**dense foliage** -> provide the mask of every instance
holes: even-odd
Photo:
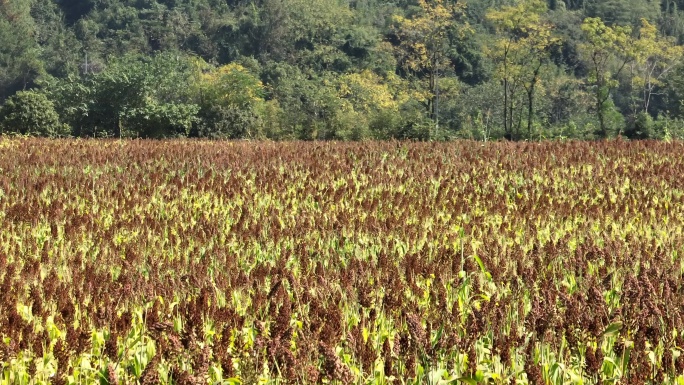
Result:
[[[603,138],[619,135],[635,138],[684,137],[681,102],[684,88],[684,13],[682,0],[297,0],[0,0],[0,104],[19,90],[33,89],[46,95],[73,136],[140,137],[198,136],[216,138],[324,139],[397,138],[431,139],[466,138],[480,139]],[[11,121],[3,121],[6,132],[23,132]]]
[[[21,91],[8,99],[0,110],[0,119],[8,129],[24,135],[36,135],[52,137],[62,134],[67,135],[69,130],[59,123],[59,117],[51,101],[43,94],[31,91]],[[0,133],[2,133],[3,126],[0,124]]]
[[[104,141],[5,139],[0,144],[0,355],[1,384],[209,384],[341,383],[346,384],[681,384],[684,379],[684,237],[683,142],[630,141],[531,143],[292,143],[287,144],[183,141]]]

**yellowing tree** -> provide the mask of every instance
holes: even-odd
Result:
[[[541,86],[540,79],[542,69],[549,61],[550,49],[560,41],[553,34],[553,25],[542,18],[547,10],[546,2],[541,0],[519,0],[515,5],[492,9],[487,12],[486,18],[493,26],[499,37],[486,47],[485,52],[497,65],[495,74],[501,81],[503,92],[503,114],[504,130],[508,136],[519,136],[519,132],[523,115],[522,111],[523,105],[516,104],[518,92],[524,90],[527,103],[527,130],[530,135],[534,118],[534,109],[535,97]]]
[[[209,122],[200,134],[204,136],[225,137],[246,137],[251,138],[261,136],[262,120],[261,118],[266,107],[266,103],[264,99],[265,87],[256,75],[252,74],[248,69],[237,63],[233,63],[215,68],[198,59],[196,63],[196,71],[195,92],[205,123]]]
[[[648,113],[651,100],[658,87],[662,85],[664,77],[681,62],[681,58],[684,53],[684,47],[677,45],[675,38],[660,36],[656,27],[645,19],[642,19],[638,37],[631,46],[631,51],[634,59],[631,63],[633,89],[638,93],[637,97],[642,111]]]
[[[355,110],[367,113],[382,110],[396,110],[399,106],[399,102],[395,97],[387,82],[381,77],[369,70],[361,71],[363,72],[344,75],[339,78],[338,96],[347,101]]]
[[[417,97],[408,91],[409,87],[406,81],[392,72],[381,76],[369,70],[364,70],[360,72],[342,75],[335,79],[337,101],[341,103],[335,120],[339,126],[336,135],[347,139],[361,138],[370,134],[369,130],[373,123],[383,120],[388,116],[399,115],[400,106],[412,97]]]
[[[246,108],[256,103],[263,102],[264,87],[261,81],[247,69],[241,65],[236,63],[232,63],[207,71],[202,71],[199,77],[199,89],[201,98],[222,105],[232,105]]]
[[[401,42],[399,46],[400,62],[407,71],[415,75],[422,80],[420,87],[425,96],[425,104],[435,123],[435,129],[438,130],[439,120],[439,72],[444,70],[449,65],[447,56],[452,38],[461,37],[470,30],[466,22],[457,27],[457,19],[464,14],[465,6],[462,2],[453,2],[446,0],[417,0],[421,10],[416,16],[409,18],[395,15],[396,33]]]

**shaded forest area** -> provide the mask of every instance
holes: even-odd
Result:
[[[683,138],[684,48],[684,0],[467,0],[137,0],[0,0],[0,129],[4,133],[50,136],[105,137],[180,137],[302,139],[481,139],[605,138],[619,135],[631,138]]]

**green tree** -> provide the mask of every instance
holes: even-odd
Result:
[[[0,102],[18,90],[27,89],[39,75],[44,72],[44,66],[39,57],[40,49],[35,39],[36,27],[31,14],[31,2],[27,0],[14,0],[10,1],[0,1]]]
[[[631,37],[631,27],[616,26],[612,27],[605,25],[601,19],[595,18],[586,18],[581,27],[587,41],[581,47],[586,65],[589,69],[589,84],[593,89],[595,108],[599,123],[597,134],[601,137],[609,137],[609,131],[615,127],[608,127],[611,120],[606,118],[613,115],[614,104],[611,98],[611,92],[619,85],[618,78],[629,62],[633,60],[633,41]]]
[[[32,0],[31,13],[35,26],[35,32],[33,36],[39,47],[39,59],[46,73],[58,77],[64,77],[78,73],[83,70],[84,58],[82,54],[83,43],[79,40],[73,30],[64,23],[64,16],[59,8],[53,0]],[[89,62],[94,62],[91,57]]]
[[[191,99],[191,66],[187,60],[177,55],[162,54],[150,58],[132,55],[113,61],[103,72],[83,77],[71,77],[61,80],[54,80],[45,84],[47,92],[55,103],[59,112],[72,127],[76,136],[151,137],[170,137],[188,134],[197,118],[198,107]]]
[[[450,65],[449,54],[450,48],[454,39],[463,37],[470,29],[466,22],[458,24],[457,19],[464,14],[465,7],[463,3],[446,0],[418,0],[419,12],[408,18],[398,15],[394,18],[396,26],[395,32],[400,41],[398,48],[400,63],[406,71],[421,80],[419,90],[423,95],[427,109],[434,123],[435,131],[439,131],[439,85],[440,71],[444,71]]]
[[[661,11],[661,2],[650,0],[587,0],[586,9],[586,15],[592,17],[602,19],[606,24],[613,25],[630,26],[634,27],[639,24],[642,18],[653,20],[657,19],[660,15]]]
[[[489,56],[497,65],[495,76],[501,80],[503,91],[503,116],[504,130],[508,136],[519,138],[522,114],[518,113],[518,119],[516,119],[516,93],[522,88],[525,93],[527,103],[527,134],[531,134],[535,110],[535,97],[540,85],[541,70],[549,63],[551,49],[560,41],[553,34],[553,26],[543,17],[547,10],[545,1],[539,0],[521,0],[512,6],[505,6],[498,9],[490,9],[487,15],[487,20],[493,25],[498,37],[486,51]]]
[[[225,56],[226,61],[236,60],[241,56],[254,56],[263,62],[274,61],[298,66],[303,69],[310,68],[319,73],[326,71],[343,72],[350,69],[355,59],[354,54],[368,48],[374,41],[355,28],[352,18],[353,14],[348,3],[336,0],[263,0],[258,7],[253,2],[239,2],[235,8],[237,15],[236,25],[227,32],[223,39],[226,43],[226,47],[234,51]]]
[[[52,102],[47,98],[45,94],[34,91],[21,91],[6,100],[5,104],[0,109],[0,126],[2,133],[18,133],[24,135],[44,136],[51,137],[63,136],[68,134],[68,128],[59,123],[59,117]]]

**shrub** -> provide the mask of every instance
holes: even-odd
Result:
[[[68,127],[59,123],[59,116],[55,110],[53,103],[44,94],[34,91],[21,91],[8,99],[0,111],[0,120],[3,133],[16,133],[24,135],[56,137],[68,135]]]
[[[655,126],[655,122],[649,114],[642,112],[637,115],[633,122],[629,125],[625,131],[625,136],[631,139],[651,139],[656,137]]]

